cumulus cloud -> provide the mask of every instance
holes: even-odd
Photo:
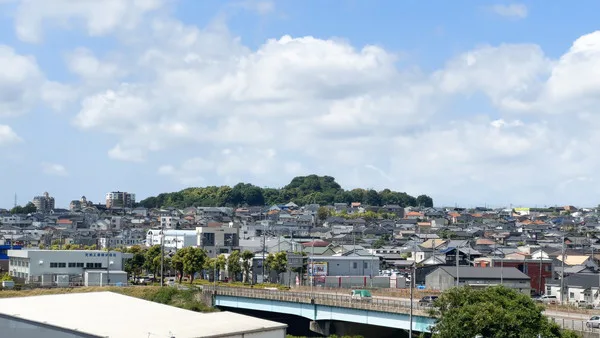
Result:
[[[492,5],[491,10],[498,15],[509,18],[516,19],[522,19],[528,17],[528,9],[526,5],[522,4],[516,3],[512,4],[505,5],[501,4]]]
[[[68,0],[38,1],[32,0],[20,0],[15,19],[16,35],[23,41],[35,43],[42,41],[45,28],[49,26],[51,27],[72,28],[83,22],[87,34],[91,36],[103,36],[118,30],[131,29],[137,25],[147,12],[155,10],[163,4],[163,0],[105,0],[101,1],[91,0],[80,0],[76,1]]]
[[[42,166],[42,170],[45,174],[55,176],[68,176],[68,172],[66,168],[62,165],[61,164],[44,162],[40,165]]]
[[[255,49],[246,46],[224,26],[195,27],[164,16],[150,17],[140,29],[132,25],[120,32],[116,53],[125,57],[111,59],[100,57],[84,49],[75,50],[69,57],[75,57],[70,69],[97,89],[83,94],[73,125],[81,130],[108,133],[115,142],[107,155],[114,160],[142,162],[149,158],[168,159],[156,172],[183,185],[233,183],[247,181],[262,185],[282,186],[294,175],[314,173],[333,175],[346,187],[391,188],[415,194],[426,193],[443,203],[468,202],[475,204],[490,202],[509,204],[556,201],[560,203],[568,195],[571,203],[596,204],[592,177],[600,168],[597,150],[600,145],[598,103],[600,87],[600,31],[578,38],[558,60],[549,56],[536,44],[509,44],[477,46],[454,57],[430,74],[413,67],[399,68],[395,54],[377,45],[356,46],[345,40],[286,35],[269,39]],[[88,10],[71,11],[68,17],[81,19],[89,34],[108,34],[120,29],[123,23],[97,23]],[[474,97],[479,100],[476,114],[456,110]],[[137,8],[139,21],[155,7]],[[528,11],[517,6],[508,8],[523,18]],[[57,18],[44,12],[40,25]],[[125,1],[123,6],[135,6],[135,1]],[[124,82],[122,69],[129,69]]]
[[[21,141],[21,139],[13,130],[10,126],[0,124],[0,146],[3,146]]]

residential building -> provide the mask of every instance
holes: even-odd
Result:
[[[462,267],[440,266],[428,274],[425,279],[426,288],[428,289],[444,291],[457,285],[457,279],[459,286],[469,285],[470,287],[477,288],[492,286],[497,285],[502,285],[524,294],[530,295],[531,283],[531,278],[514,267],[508,268],[499,268],[493,267],[489,268],[473,267]]]
[[[161,216],[159,220],[160,222],[161,228],[166,229],[176,229],[178,226],[180,222],[180,218],[176,216]]]
[[[543,294],[546,290],[546,281],[552,279],[552,271],[553,261],[550,259],[528,259],[518,260],[497,258],[479,258],[473,263],[477,267],[481,267],[512,268],[516,268],[531,278],[530,283],[531,289],[537,294]]]
[[[565,277],[564,283],[565,295],[564,300],[569,303],[582,303],[596,305],[600,305],[599,288],[598,288],[600,281],[600,274],[595,274],[587,273],[585,274],[575,274]],[[552,280],[547,283],[546,294],[556,296],[558,301],[562,301],[562,296],[560,291],[561,285],[561,280]]]
[[[86,270],[106,270],[123,271],[124,260],[131,257],[133,255],[119,252],[92,250],[8,250],[9,264],[9,274],[18,280],[27,283],[32,283],[44,285],[53,285],[58,282],[75,283],[83,283]]]
[[[166,230],[156,229],[152,229],[147,231],[146,236],[146,246],[160,245],[162,236],[164,233],[164,246],[166,250],[176,249],[174,250],[185,248],[183,247],[195,246],[197,243],[197,232],[194,230],[176,230],[170,229]]]
[[[132,208],[135,203],[135,194],[131,193],[117,191],[115,192],[110,192],[106,194],[106,208],[114,208],[116,207],[121,208],[127,207],[125,208]]]
[[[38,212],[43,213],[48,213],[54,210],[55,206],[55,200],[54,198],[50,196],[48,192],[43,192],[45,193],[41,196],[36,196],[34,197],[32,202],[36,207]]]
[[[230,223],[230,226],[209,227],[211,226],[201,227],[196,227],[197,246],[205,249],[209,257],[214,257],[223,253],[229,253],[235,250],[239,250],[240,245],[239,242],[239,228]]]

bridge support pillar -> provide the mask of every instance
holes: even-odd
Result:
[[[331,325],[331,321],[311,321],[309,327],[311,331],[320,334],[324,336],[330,336]]]

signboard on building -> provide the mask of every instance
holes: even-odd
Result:
[[[288,267],[292,269],[299,268],[303,267],[303,257],[301,254],[291,253],[287,253],[287,259]]]
[[[327,276],[328,274],[328,269],[327,262],[313,262],[308,264],[308,272],[309,276]]]

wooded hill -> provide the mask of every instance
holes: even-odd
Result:
[[[298,205],[315,204],[326,205],[336,203],[345,203],[360,202],[365,205],[378,206],[394,204],[404,207],[409,206],[433,207],[433,201],[431,197],[424,195],[414,197],[404,192],[398,192],[387,189],[380,191],[361,189],[345,190],[330,176],[309,175],[295,177],[289,184],[282,188],[263,188],[247,183],[238,183],[234,187],[226,186],[212,186],[187,188],[177,192],[167,193],[162,193],[157,196],[144,199],[138,204],[147,208],[170,207],[182,208],[192,206],[258,206],[282,204],[293,202]]]

